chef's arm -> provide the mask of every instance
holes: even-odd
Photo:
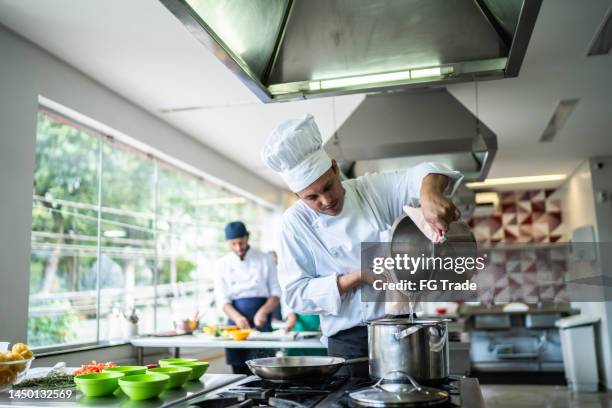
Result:
[[[267,320],[269,314],[276,308],[279,303],[279,296],[270,296],[262,306],[258,310],[255,315],[253,319],[256,327],[260,327],[264,326]]]
[[[460,218],[460,212],[452,202],[445,194],[449,183],[449,177],[445,175],[432,173],[424,177],[422,183],[420,193],[420,202],[425,220],[441,235],[446,232],[450,223]]]
[[[282,232],[279,261],[279,282],[283,292],[285,303],[294,313],[327,315],[336,316],[340,313],[342,299],[338,284],[338,277],[334,274],[320,276],[317,272],[314,253],[309,246],[306,239],[296,239],[299,235],[304,235],[303,229],[297,229],[291,225],[286,225]]]
[[[279,302],[279,297],[277,296],[270,296],[266,301],[258,310],[258,312],[265,313],[266,317],[269,314],[278,306]]]
[[[432,193],[443,194],[446,189],[448,185],[449,180],[448,176],[440,174],[429,174],[423,178],[421,189],[421,196],[424,192],[427,193]]]
[[[361,284],[366,284],[371,285],[374,280],[381,280],[381,278],[384,282],[387,278],[383,275],[374,275],[370,273],[363,273],[360,271],[353,271],[355,272],[348,273],[337,278],[338,290],[341,295],[349,292]]]
[[[231,303],[225,303],[222,308],[224,313],[228,316],[228,318],[234,321],[238,327],[242,329],[246,329],[250,328],[248,320],[239,312],[235,309]]]
[[[289,313],[287,316],[287,318],[285,324],[285,331],[288,332],[295,328],[297,320],[297,315],[294,313]]]
[[[339,293],[342,295],[350,291],[358,286],[362,283],[362,275],[360,271],[353,272],[342,275],[337,276],[337,284]]]

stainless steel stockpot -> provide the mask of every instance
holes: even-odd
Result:
[[[402,377],[385,376],[388,372],[403,371],[420,382],[430,384],[443,381],[449,374],[448,328],[446,320],[420,320],[407,317],[391,317],[368,321],[368,340],[370,376],[376,380],[384,378],[391,380],[402,380]]]

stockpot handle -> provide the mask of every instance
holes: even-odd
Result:
[[[369,362],[369,357],[365,356],[363,357],[359,357],[350,359],[346,359],[343,364],[346,365],[356,364],[360,363]]]
[[[381,384],[389,374],[400,374],[409,380],[411,384],[417,391],[421,391],[422,389],[420,384],[411,376],[406,372],[402,370],[391,370],[384,374],[373,387],[381,389],[384,391],[387,391],[380,387]]]
[[[438,336],[440,337],[439,341],[430,343],[430,347],[431,351],[438,352],[442,350],[447,343],[448,339],[448,327],[444,326],[446,327],[439,328],[441,327],[435,327],[438,331],[439,334],[442,329],[444,331],[443,332],[442,336]]]
[[[409,327],[394,334],[396,340],[400,340],[405,338],[415,333],[420,330],[423,326],[419,325],[415,325]]]

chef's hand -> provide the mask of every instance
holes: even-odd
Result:
[[[337,275],[337,285],[340,295],[344,295],[357,287],[362,284],[372,285],[375,280],[383,280],[383,282],[389,281],[388,277],[384,275],[376,275],[371,272],[354,271],[343,275]]]
[[[262,327],[266,324],[268,315],[264,310],[260,309],[256,312],[256,313],[253,319],[256,327]]]
[[[241,329],[250,329],[250,325],[248,321],[244,316],[240,316],[235,319],[235,324]]]
[[[370,271],[366,271],[360,272],[361,282],[363,284],[369,285],[373,285],[375,281],[390,282],[391,280],[387,270],[386,272],[385,270],[382,274],[375,274],[373,271],[369,270]]]
[[[452,202],[444,195],[444,191],[449,181],[448,177],[440,174],[429,174],[423,180],[420,195],[420,202],[424,218],[439,235],[443,236],[446,232],[450,223],[460,218],[460,212]]]
[[[289,332],[290,331],[295,327],[296,323],[297,317],[295,313],[290,313],[287,317],[287,319],[285,323],[285,332]]]

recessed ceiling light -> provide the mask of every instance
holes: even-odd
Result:
[[[523,184],[545,182],[560,181],[565,179],[567,177],[563,174],[554,174],[550,175],[544,175],[532,176],[516,177],[496,178],[488,179],[482,182],[476,182],[466,183],[466,186],[470,188],[479,188],[496,186],[518,184]]]
[[[495,206],[497,206],[499,202],[499,196],[497,192],[479,192],[475,194],[475,201],[477,205],[491,204]]]
[[[559,133],[577,104],[578,99],[566,99],[559,102],[544,131],[539,140],[539,142],[549,142],[553,140],[555,136]]]
[[[600,26],[589,48],[588,56],[603,55],[608,54],[612,46],[612,6],[608,12],[606,16]]]

